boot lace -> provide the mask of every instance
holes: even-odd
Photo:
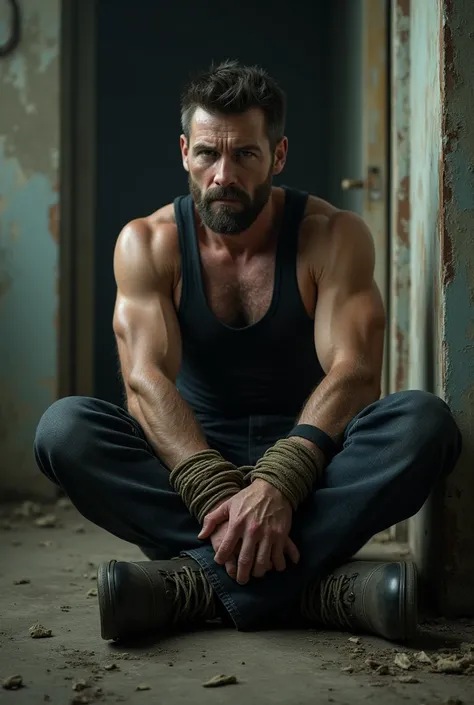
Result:
[[[350,576],[344,574],[337,576],[330,575],[321,581],[308,586],[302,596],[301,609],[302,616],[307,620],[313,622],[321,622],[325,625],[342,628],[354,626],[351,617],[351,608],[355,599],[352,587],[357,574]]]
[[[171,590],[173,593],[173,624],[188,623],[212,619],[216,618],[216,611],[215,600],[212,588],[203,571],[192,571],[189,567],[185,566],[178,572],[168,573],[166,578],[171,584]]]

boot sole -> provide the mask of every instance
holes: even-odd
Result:
[[[97,579],[98,598],[99,604],[101,635],[102,639],[107,640],[113,640],[118,639],[119,633],[119,628],[116,622],[114,604],[115,606],[114,574],[116,559],[105,563],[101,563],[98,568]]]
[[[412,639],[417,633],[418,625],[418,580],[416,564],[411,561],[401,563],[401,587],[404,598],[402,609],[403,639],[406,640]]]

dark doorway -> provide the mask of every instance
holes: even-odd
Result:
[[[177,3],[159,3],[154,0],[100,0],[98,4],[97,33],[98,50],[97,105],[97,181],[95,257],[94,394],[117,403],[121,398],[111,320],[115,294],[112,263],[114,245],[121,228],[131,219],[148,214],[188,189],[179,154],[179,94],[190,73],[226,58],[235,58],[245,63],[260,64],[278,80],[287,92],[289,105],[287,129],[290,145],[288,164],[279,180],[327,198],[329,185],[328,102],[330,78],[329,69],[328,3],[322,0],[304,5],[283,0],[253,2],[246,0],[232,6],[184,1]]]

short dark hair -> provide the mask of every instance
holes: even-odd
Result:
[[[284,135],[286,112],[286,97],[284,92],[265,70],[257,66],[245,66],[234,60],[226,60],[198,76],[187,85],[181,97],[181,124],[184,135],[189,139],[192,119],[196,109],[201,108],[211,113],[222,114],[241,114],[253,108],[261,108],[265,117],[267,134],[272,150]]]

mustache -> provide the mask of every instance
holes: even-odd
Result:
[[[234,187],[219,187],[213,189],[207,193],[205,195],[203,200],[207,202],[211,202],[219,200],[234,199],[245,203],[249,202],[249,198],[248,194]]]

